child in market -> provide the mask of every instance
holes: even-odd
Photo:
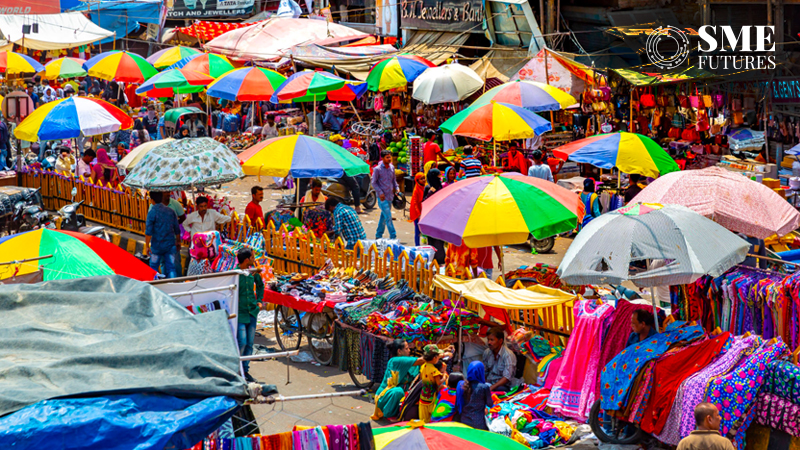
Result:
[[[486,408],[491,408],[494,404],[491,391],[489,384],[485,382],[485,369],[482,361],[474,361],[468,366],[467,373],[467,380],[460,383],[457,389],[457,403],[460,414],[459,422],[477,429],[488,430],[485,417]]]
[[[435,407],[432,414],[432,422],[444,422],[459,421],[460,417],[457,402],[457,388],[459,383],[464,380],[463,374],[459,372],[454,372],[449,375],[447,384],[442,386],[439,391]]]
[[[441,370],[436,366],[439,366],[440,358],[445,358],[452,357],[452,345],[448,352],[444,352],[434,344],[429,344],[424,347],[423,352],[423,360],[425,361],[420,370],[420,378],[422,385],[422,389],[419,402],[419,420],[427,423],[431,422],[433,410],[436,404],[437,393],[440,387],[447,379],[447,372],[443,366]]]

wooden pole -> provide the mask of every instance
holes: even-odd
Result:
[[[549,87],[549,79],[548,58],[548,52],[547,48],[544,49],[545,61],[545,67],[546,83]],[[554,120],[554,115],[552,110],[551,109],[550,114],[551,130],[555,131]]]
[[[361,122],[362,121],[356,107],[354,105],[352,101],[349,101],[349,102],[351,106],[354,110],[356,116],[359,122]]]

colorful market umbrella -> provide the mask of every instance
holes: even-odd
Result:
[[[44,70],[44,66],[29,56],[9,51],[2,51],[0,54],[0,73],[10,74],[29,73],[36,73]]]
[[[287,78],[275,71],[258,67],[246,67],[231,71],[220,77],[208,86],[207,94],[212,97],[233,101],[269,101],[275,91]]]
[[[421,450],[530,450],[528,447],[503,435],[473,428],[457,422],[445,422],[424,424],[418,420],[386,427],[373,428],[373,432],[376,450],[404,450],[408,449]]]
[[[248,175],[259,175],[278,177],[285,177],[290,174],[293,178],[340,177],[346,174],[350,176],[369,173],[369,165],[342,147],[329,141],[305,135],[292,135],[262,141],[238,155],[244,173]]]
[[[156,75],[158,71],[142,57],[137,54],[124,51],[109,51],[97,55],[88,60],[83,66],[87,71],[89,76],[97,77],[104,80],[128,83],[142,83],[146,80]]]
[[[338,102],[351,102],[361,97],[368,89],[367,83],[363,82],[346,81],[345,85],[338,89],[315,95],[307,95],[293,99],[296,102],[307,102],[328,100]]]
[[[208,85],[214,81],[214,78],[202,73],[191,70],[183,69],[169,69],[158,74],[148,80],[135,90],[138,95],[146,95],[153,98],[160,97],[168,97],[178,93],[185,93],[200,92]]]
[[[658,203],[682,205],[714,221],[729,230],[761,239],[774,235],[783,236],[800,227],[800,213],[783,198],[767,186],[740,175],[719,167],[709,167],[704,169],[675,172],[659,177],[639,193],[632,201],[642,203]]]
[[[149,151],[135,168],[128,174],[123,183],[131,187],[155,191],[173,191],[224,184],[244,176],[236,155],[225,145],[210,138],[187,138],[168,142]]]
[[[423,234],[458,245],[463,243],[472,248],[519,244],[527,241],[530,233],[537,239],[543,239],[575,228],[584,216],[584,208],[579,196],[567,189],[545,180],[514,173],[507,173],[500,175],[488,175],[466,179],[448,186],[423,202],[419,227]]]
[[[552,150],[556,157],[607,169],[617,168],[624,173],[633,173],[655,178],[662,175],[680,170],[679,166],[661,146],[650,138],[640,134],[624,132],[597,135],[572,142]]]
[[[468,67],[454,63],[426,69],[413,83],[413,98],[427,104],[435,104],[462,101],[483,87],[484,81],[475,71]]]
[[[172,65],[183,59],[183,58],[202,53],[198,50],[193,48],[181,46],[176,46],[169,48],[163,49],[153,54],[146,59],[148,63],[152,64],[157,69],[162,69]]]
[[[154,270],[123,249],[102,239],[81,233],[44,228],[0,238],[0,252],[4,257],[4,261],[23,260],[52,255],[53,257],[16,265],[0,266],[0,279],[7,279],[14,275],[23,275],[36,272],[42,267],[45,281],[57,279],[74,279],[95,276],[116,274],[143,281],[153,280],[156,274]]]
[[[53,60],[46,64],[44,70],[45,71],[44,78],[49,80],[64,79],[80,77],[87,75],[87,71],[83,69],[83,64],[87,61],[82,59],[69,57],[65,57]]]
[[[288,78],[276,89],[271,98],[271,103],[277,103],[307,96],[313,97],[343,88],[345,84],[346,80],[340,77],[326,72],[320,71],[305,70],[294,74]]]
[[[500,141],[531,138],[553,129],[549,121],[524,108],[502,103],[492,102],[484,105],[473,105],[461,111],[440,125],[441,129],[450,134],[469,137],[485,141],[495,140]]]
[[[138,146],[132,150],[121,160],[115,165],[122,170],[128,171],[132,170],[135,166],[139,164],[144,157],[146,155],[155,148],[174,140],[173,138],[168,138],[166,139],[149,141]]]
[[[200,53],[187,56],[169,67],[169,69],[182,68],[197,71],[211,76],[217,78],[234,69],[234,64],[225,56],[212,53]]]
[[[577,104],[577,100],[569,94],[553,86],[542,83],[531,81],[516,80],[495,87],[484,93],[474,102],[472,106],[488,104],[492,101],[505,103],[526,108],[532,111],[556,111]]]
[[[36,109],[15,128],[14,135],[19,139],[32,142],[76,138],[82,136],[92,136],[115,132],[121,129],[127,129],[133,127],[133,121],[130,116],[120,109],[113,105],[100,99],[84,97],[70,97],[45,104]]]
[[[432,63],[419,57],[400,55],[389,58],[383,60],[374,65],[371,69],[366,80],[371,91],[384,91],[404,86],[412,82],[427,69],[436,66]]]

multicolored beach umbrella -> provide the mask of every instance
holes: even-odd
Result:
[[[198,50],[193,48],[181,46],[174,46],[176,47],[167,48],[159,51],[153,54],[146,59],[149,63],[159,70],[170,66],[176,63],[186,57],[202,53]]]
[[[516,80],[494,87],[480,96],[471,106],[485,105],[493,101],[523,107],[532,111],[556,111],[577,104],[577,100],[569,94],[553,86],[542,83],[531,81]]]
[[[44,228],[0,238],[0,253],[5,257],[4,261],[23,260],[51,255],[53,257],[16,265],[8,265],[0,268],[0,279],[6,279],[16,275],[24,275],[36,272],[42,267],[44,280],[65,279],[72,279],[104,275],[120,275],[143,281],[154,280],[156,272],[131,254],[119,247],[102,239],[81,233]]]
[[[503,435],[473,428],[457,422],[445,422],[424,424],[419,421],[413,421],[405,424],[398,424],[393,426],[373,428],[373,433],[376,450],[498,450],[528,450],[530,448]]]
[[[49,80],[64,79],[86,76],[87,72],[83,68],[83,64],[87,61],[82,59],[69,57],[63,57],[51,61],[44,66],[44,78]]]
[[[605,169],[616,167],[624,173],[637,174],[654,178],[669,173],[679,171],[679,166],[661,146],[650,138],[640,134],[625,132],[612,133],[596,135],[566,144],[553,150],[556,157],[582,163],[586,163]]]
[[[324,99],[325,94],[331,91],[340,89],[345,86],[346,80],[342,78],[324,71],[320,71],[304,70],[293,75],[288,78],[275,90],[270,101],[274,103],[296,99],[302,97],[308,96],[312,98],[320,96]]]
[[[209,75],[215,79],[234,69],[237,67],[225,56],[212,53],[200,53],[187,56],[169,67],[171,69],[182,68],[199,72]]]
[[[495,140],[502,141],[531,138],[553,129],[549,121],[524,108],[502,103],[491,102],[483,105],[473,105],[458,113],[440,125],[441,129],[450,134],[474,138],[485,141]]]
[[[346,81],[345,85],[339,89],[333,90],[323,94],[313,95],[307,95],[293,99],[296,102],[307,102],[327,100],[339,102],[353,101],[361,97],[368,89],[367,82],[362,82]]]
[[[0,54],[0,73],[8,74],[31,73],[36,73],[44,70],[44,66],[29,56],[9,51],[2,51]]]
[[[453,183],[423,202],[419,227],[423,234],[458,245],[463,243],[472,248],[525,243],[530,233],[538,240],[574,229],[584,216],[584,207],[578,195],[549,181],[514,173],[506,173],[501,175],[489,175],[471,178]]]
[[[290,174],[295,178],[334,177],[340,177],[346,174],[350,176],[369,173],[369,165],[342,147],[329,141],[305,135],[292,135],[263,141],[247,149],[238,156],[245,174],[250,175],[285,177]]]
[[[76,138],[82,136],[92,136],[115,132],[121,129],[127,129],[133,127],[133,121],[130,116],[120,109],[113,105],[100,99],[83,97],[70,97],[44,104],[23,120],[14,130],[14,135],[19,139],[32,142]]]
[[[93,57],[86,62],[83,67],[87,70],[89,76],[94,76],[109,81],[114,81],[128,83],[142,83],[146,80],[156,75],[158,71],[142,57],[137,54],[124,51],[110,51],[99,54]]]
[[[369,89],[373,91],[384,91],[404,86],[414,81],[423,72],[430,67],[435,67],[435,64],[422,58],[405,55],[400,55],[385,59],[379,62],[372,67],[366,80],[368,84]]]
[[[208,86],[207,94],[212,97],[233,101],[269,101],[275,91],[282,83],[286,81],[286,77],[275,71],[258,67],[246,67],[231,71],[220,77]]]
[[[178,93],[185,93],[200,92],[208,85],[214,81],[214,78],[202,73],[185,69],[171,69],[162,72],[153,77],[136,89],[137,95],[147,95],[150,97],[168,97]]]

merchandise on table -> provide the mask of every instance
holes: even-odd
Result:
[[[490,431],[502,434],[536,449],[552,446],[564,445],[569,442],[577,426],[574,422],[567,422],[544,411],[544,403],[542,399],[550,392],[546,389],[537,390],[532,386],[524,386],[502,397],[494,396],[495,404],[489,411],[486,417]]]
[[[314,427],[296,426],[292,431],[268,435],[252,435],[244,437],[228,438],[220,438],[219,430],[187,450],[280,450],[284,449],[293,450],[353,450],[363,448],[375,448],[374,438],[371,424],[367,422],[358,424],[318,426]]]
[[[531,283],[540,284],[544,286],[562,290],[568,292],[574,292],[581,295],[586,295],[587,290],[593,287],[588,285],[580,286],[575,286],[569,285],[563,282],[556,273],[557,268],[543,263],[538,263],[531,266],[523,266],[516,270],[505,273],[508,286],[519,280],[525,285],[529,285]]]
[[[237,254],[244,249],[249,249],[252,253],[256,267],[269,266],[269,259],[265,251],[265,242],[263,234],[258,232],[251,232],[244,242],[234,241],[229,239],[216,243],[219,250],[219,255],[212,265],[215,272],[221,272],[233,270],[238,266]],[[270,274],[266,279],[272,279]]]
[[[266,287],[271,290],[313,303],[318,303],[324,301],[340,304],[349,300],[375,297],[377,292],[384,291],[393,287],[395,283],[391,276],[380,278],[374,273],[370,271],[354,271],[332,269],[332,265],[328,264],[311,277],[306,274],[292,274],[279,276]]]

